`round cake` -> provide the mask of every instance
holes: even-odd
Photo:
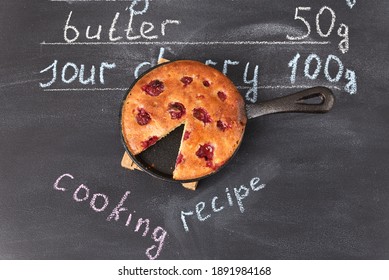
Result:
[[[177,180],[187,180],[199,178],[214,172],[230,158],[239,145],[243,135],[247,119],[245,114],[244,101],[234,84],[223,74],[217,70],[200,62],[188,60],[180,60],[160,65],[139,78],[131,89],[123,103],[121,120],[123,139],[129,151],[134,155],[139,154],[178,127],[184,124],[184,130],[173,174],[173,178]]]

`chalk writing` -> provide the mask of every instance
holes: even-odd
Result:
[[[104,194],[99,193],[94,193],[90,202],[90,207],[96,212],[101,212],[105,210],[109,203],[109,201],[108,197]],[[104,201],[102,206],[98,207],[96,205],[96,201],[98,197],[101,197]]]
[[[273,18],[262,14],[260,10],[248,12],[251,7],[244,5],[238,10],[220,9],[228,22],[224,25],[214,19],[222,14],[210,19],[208,15],[219,11],[213,5],[209,11],[208,5],[190,12],[171,0],[166,10],[165,3],[148,0],[130,0],[124,4],[117,0],[116,4],[92,3],[93,9],[88,9],[86,2],[57,5],[54,16],[59,18],[57,34],[48,33],[51,42],[40,42],[41,57],[48,57],[46,51],[56,51],[33,72],[39,72],[39,87],[44,91],[120,91],[118,95],[128,91],[129,79],[137,78],[146,70],[156,65],[159,58],[175,59],[179,58],[203,60],[206,64],[217,68],[231,78],[247,102],[257,102],[262,90],[283,94],[277,89],[294,89],[307,88],[314,84],[329,82],[328,87],[342,90],[350,94],[356,94],[358,89],[356,72],[350,69],[352,58],[347,54],[363,30],[358,30],[358,34],[352,34],[356,29],[348,26],[352,21],[343,17],[345,9],[349,14],[357,0],[348,0],[327,6],[325,2],[317,5],[304,3],[289,5],[289,24],[285,20],[285,8],[268,6],[268,10]],[[131,245],[140,240],[145,244],[138,253],[145,258],[156,259],[167,249],[168,233],[147,208],[134,206],[134,191],[125,189],[111,194],[81,181],[68,172],[55,179],[53,195],[66,199],[81,212],[98,217],[112,231],[122,230],[128,237]],[[184,204],[174,214],[179,226],[176,230],[192,234],[200,231],[194,227],[209,225],[213,227],[232,213],[233,218],[230,222],[239,223],[239,218],[252,213],[252,202],[266,192],[264,183],[256,177],[241,184],[226,186],[207,195]],[[111,85],[112,75],[121,84]],[[227,3],[232,7],[239,7],[239,3]],[[190,13],[204,11],[199,17]],[[78,97],[73,94],[65,94],[71,98]],[[159,6],[152,10],[154,4]],[[114,5],[107,10],[108,5]],[[338,10],[342,5],[344,10]],[[243,21],[238,18],[241,14]],[[122,77],[116,76],[120,72]]]
[[[299,13],[299,11],[309,11],[312,9],[309,7],[297,7],[295,10],[295,14],[294,19],[302,21],[305,26],[307,30],[307,31],[304,35],[298,36],[290,36],[289,34],[285,37],[289,40],[302,40],[306,38],[310,35],[311,31],[311,28],[309,23],[305,18],[298,15]]]
[[[85,80],[85,65],[81,64],[79,68],[75,63],[68,62],[62,67],[61,74],[61,81],[66,84],[74,83],[78,76],[79,78],[79,82],[84,85],[92,84],[91,85],[96,84],[95,75],[96,77],[96,70],[95,65],[91,65],[89,77]],[[54,60],[52,64],[40,71],[41,74],[47,72],[51,69],[51,76],[52,74],[51,80],[45,83],[39,82],[40,87],[45,88],[49,87],[54,84],[57,80],[57,72],[58,60]],[[104,76],[106,69],[113,69],[116,67],[116,63],[101,62],[99,69],[99,80],[100,84],[105,84]]]
[[[224,71],[222,71],[224,75],[227,75],[227,71],[228,65],[238,65],[239,63],[239,61],[232,61],[228,59],[226,59],[225,61],[224,59],[223,70]],[[212,60],[208,60],[206,61],[210,61]],[[217,64],[212,64],[214,65],[218,64],[216,63]]]
[[[196,204],[194,211],[181,211],[180,216],[183,227],[186,232],[189,232],[189,227],[187,218],[190,216],[196,217],[198,221],[203,222],[209,219],[216,213],[222,212],[227,206],[232,207],[235,200],[240,213],[244,213],[245,209],[243,201],[246,198],[250,195],[250,193],[256,192],[265,188],[265,184],[260,184],[260,177],[255,177],[250,180],[249,187],[242,185],[239,187],[234,187],[233,190],[234,198],[231,194],[229,188],[226,188],[226,199],[223,200],[216,195],[209,200],[211,205],[207,207],[208,203],[201,201]]]
[[[128,228],[133,227],[133,232],[141,232],[141,237],[146,237],[150,230],[151,221],[147,218],[139,217],[137,221],[132,222],[133,215],[137,212],[134,210],[129,212],[128,208],[123,206],[130,194],[130,191],[126,191],[120,200],[107,217],[105,221],[109,221],[113,220],[117,222],[120,221],[121,213],[125,221],[124,226]],[[72,196],[73,200],[78,203],[89,201],[89,207],[97,213],[104,212],[110,204],[109,198],[106,194],[100,193],[94,193],[91,197],[91,189],[84,184],[81,184],[73,191]],[[168,235],[166,230],[160,226],[156,226],[150,236],[155,243],[146,249],[145,254],[150,259],[156,259],[160,254],[164,246],[165,239]],[[52,187],[57,191],[66,192],[71,188],[69,185],[75,179],[73,175],[66,173],[58,177]]]
[[[255,65],[254,67],[252,79],[248,79],[250,63],[246,62],[243,74],[243,80],[242,78],[244,84],[249,85],[247,92],[245,93],[245,97],[247,101],[255,103],[257,101],[258,95],[259,66]],[[135,67],[134,74],[134,78],[138,78],[141,72],[141,70],[147,67],[149,68],[155,66],[156,66],[158,60],[163,57],[165,50],[164,48],[160,48],[159,52],[158,59],[153,61],[146,61],[142,62]],[[228,70],[232,67],[240,65],[240,61],[231,60],[229,59],[225,59],[222,64],[222,73],[228,77]],[[220,64],[219,63],[210,59],[206,59],[205,62],[206,65],[216,66]]]
[[[340,58],[331,54],[327,56],[324,68],[324,75],[329,82],[334,83],[339,82],[344,72],[344,66]],[[319,56],[315,54],[311,54],[305,59],[304,76],[311,80],[315,80],[319,75],[322,68],[321,60]],[[357,86],[357,79],[356,75],[354,71],[346,68],[346,73],[344,76],[347,82],[346,87],[345,85],[344,90],[350,94],[356,94]],[[288,63],[288,67],[292,68],[291,71],[290,80],[292,84],[295,83],[296,79],[297,69],[299,60],[301,56],[298,52]],[[336,68],[336,73],[333,77],[330,72],[330,63],[337,65],[331,68]],[[313,61],[317,62],[315,70],[311,74],[311,66]]]
[[[327,6],[323,6],[316,15],[316,22],[315,20],[316,27],[316,31],[319,36],[323,38],[329,37],[332,33],[335,26],[336,20],[336,15],[333,9]],[[311,33],[311,25],[305,17],[301,16],[301,12],[310,12],[312,7],[297,7],[295,10],[295,14],[294,19],[302,22],[306,29],[305,35],[297,36],[293,36],[288,34],[286,37],[288,40],[292,40],[297,41],[302,40],[308,37]],[[341,23],[336,34],[343,39],[339,42],[338,46],[342,53],[346,53],[349,49],[349,43],[348,26],[343,23]],[[326,31],[323,31],[321,26],[320,21],[326,10],[330,17],[330,25]]]
[[[81,15],[76,11],[70,10],[64,18],[63,34],[64,42],[42,42],[43,45],[105,45],[109,44],[116,45],[158,45],[162,46],[169,45],[291,45],[298,44],[323,45],[330,44],[330,41],[322,41],[306,40],[314,30],[322,38],[326,38],[333,34],[337,23],[336,12],[330,7],[325,5],[314,12],[310,6],[303,6],[295,7],[294,17],[295,23],[302,26],[302,31],[297,34],[286,34],[287,41],[267,41],[245,40],[221,41],[155,41],[166,36],[168,32],[181,24],[181,20],[166,18],[156,22],[152,22],[145,20],[151,5],[151,0],[134,0],[122,11],[116,11],[109,15],[112,19],[111,24],[106,26],[96,23],[82,26],[76,23]],[[258,98],[258,89],[301,88],[308,87],[305,85],[297,86],[273,85],[259,85],[259,65],[252,65],[253,73],[252,78],[248,79],[250,63],[246,62],[243,73],[243,85],[237,88],[246,90],[243,94],[247,102],[255,103]],[[78,81],[81,85],[96,85],[96,68],[93,64],[89,71],[84,64],[79,65],[69,62],[64,65],[60,74],[61,82],[68,84]],[[57,81],[56,68],[58,62],[54,61],[51,65],[39,72],[53,71],[52,79],[47,82],[41,82],[40,86],[46,91],[107,90],[117,90],[122,89],[117,87],[107,88],[81,88],[49,89]],[[313,80],[319,76],[322,66],[317,57],[310,55],[305,62],[304,74],[306,78]],[[341,39],[337,46],[342,53],[348,52],[350,46],[349,37],[349,28],[345,23],[340,23],[336,31],[337,36]],[[355,72],[346,68],[344,76],[348,82],[344,88],[349,94],[355,94],[357,89]],[[324,67],[324,74],[329,82],[336,82],[340,79],[342,66],[336,58],[331,58],[327,63],[338,63],[340,69],[337,75],[332,75]],[[145,61],[135,66],[134,77],[138,77],[144,68],[154,66],[156,62]],[[225,59],[222,63],[222,72],[227,75],[228,67],[240,66],[240,61]],[[289,67],[292,67],[291,83],[295,83],[297,67],[293,67],[296,63],[292,62]],[[351,8],[356,4],[356,0],[346,0],[347,5]],[[217,66],[218,63],[211,60],[206,60],[207,64]],[[309,15],[313,12],[315,16],[315,22],[311,22]],[[104,85],[104,76],[100,72],[100,83]],[[316,63],[317,67],[313,68],[312,63]],[[335,85],[331,88],[340,88]],[[164,51],[164,46],[159,49]],[[126,26],[120,26],[124,22]]]
[[[258,93],[258,75],[259,77],[258,70],[258,65],[255,65],[254,69],[253,78],[250,80],[247,79],[249,66],[249,62],[247,62],[245,68],[243,78],[244,83],[252,85],[246,93],[245,96],[246,100],[251,102],[254,103],[257,101]]]
[[[245,97],[247,101],[254,103],[257,101],[258,93],[258,78],[259,80],[258,70],[259,66],[257,65],[254,66],[253,77],[250,81],[248,78],[248,74],[249,68],[250,63],[248,61],[245,66],[244,72],[243,75],[243,80],[244,84],[250,85],[250,87],[248,87],[248,91],[245,93]],[[228,59],[225,59],[223,65],[223,69],[222,71],[224,75],[228,75],[228,65],[237,65],[241,62],[239,61],[232,61]],[[205,61],[205,64],[209,65],[216,66],[218,63],[209,59]]]
[[[88,189],[85,185],[81,184],[75,191],[73,194],[73,199],[77,202],[81,202],[87,200],[89,197],[89,187]],[[79,192],[82,190],[84,190],[85,194],[84,192],[84,197],[79,198]]]
[[[335,23],[336,18],[335,13],[332,9],[326,6],[323,6],[319,11],[316,16],[316,30],[318,34],[322,37],[327,37],[332,33]],[[324,11],[328,11],[330,13],[331,17],[331,23],[327,31],[327,32],[324,33],[320,25],[320,18]]]
[[[129,16],[128,23],[126,28],[118,28],[117,26],[121,13],[117,11],[114,15],[110,26],[108,30],[108,41],[113,42],[121,41],[125,37],[126,40],[131,41],[140,39],[153,40],[166,36],[166,30],[169,29],[168,26],[175,25],[179,25],[182,21],[175,19],[165,19],[160,24],[159,32],[155,33],[155,26],[152,22],[144,21],[140,24],[139,31],[137,34],[134,30],[133,24],[135,15],[144,15],[147,11],[149,7],[149,1],[147,0],[142,1],[134,0],[128,9],[127,7],[124,11],[130,11]],[[65,22],[63,30],[63,38],[66,43],[74,43],[79,41],[81,35],[80,28],[70,23],[73,16],[73,11],[70,11]],[[90,34],[91,25],[87,25],[85,32],[85,36],[83,41],[88,40],[93,40],[97,41],[101,40],[101,35],[105,28],[101,25],[99,25],[92,30],[97,30],[95,34]],[[139,10],[135,9],[138,3],[143,3],[144,6]]]
[[[321,61],[317,54],[310,54],[305,61],[305,66],[304,71],[305,77],[306,77],[313,80],[317,78],[321,69]],[[313,74],[311,76],[310,72],[310,69],[311,63],[313,59],[316,60],[316,68]],[[294,72],[296,72],[295,70]]]
[[[329,55],[327,58],[324,69],[324,74],[328,81],[333,82],[338,82],[342,76],[343,74],[344,68],[343,64],[337,56],[333,55]],[[338,70],[336,76],[333,78],[330,73],[329,70],[329,65],[331,61],[335,61],[336,62],[338,67],[337,68]]]
[[[346,0],[347,5],[351,8],[349,9],[352,9],[356,3],[356,0]]]
[[[345,38],[341,40],[338,46],[340,51],[344,54],[345,53],[349,50],[349,30],[348,26],[342,23],[338,29],[337,33],[339,36]]]
[[[348,81],[344,88],[346,92],[350,93],[351,94],[356,94],[357,92],[357,84],[356,80],[357,80],[355,72],[351,70],[347,69],[346,68],[346,72],[345,76]]]

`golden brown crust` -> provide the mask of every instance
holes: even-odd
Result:
[[[181,60],[161,65],[140,78],[131,90],[124,102],[122,110],[122,132],[128,149],[135,155],[146,149],[148,145],[163,137],[185,122],[184,131],[188,131],[186,138],[184,133],[179,153],[179,159],[173,174],[173,178],[179,180],[188,180],[198,178],[214,172],[231,157],[241,141],[246,123],[246,118],[243,99],[231,81],[223,74],[211,67],[195,61]],[[145,87],[154,81],[160,81],[163,85],[163,90],[154,96],[147,94]],[[212,146],[212,160],[198,153],[199,148],[206,144]],[[181,117],[173,114],[177,108],[177,101],[185,106],[185,113]],[[180,80],[184,77],[189,77],[193,80],[187,84]]]

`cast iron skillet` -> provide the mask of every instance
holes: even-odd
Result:
[[[250,119],[269,114],[290,112],[297,113],[326,113],[331,109],[334,103],[334,96],[331,90],[325,87],[313,87],[296,93],[274,99],[261,102],[257,104],[246,104],[246,117]],[[128,154],[137,165],[145,172],[157,178],[169,181],[173,181],[183,183],[198,181],[216,173],[230,161],[228,161],[216,171],[205,176],[188,180],[174,180],[172,175],[178,153],[183,132],[183,124],[167,136],[161,139],[155,144],[143,152],[137,155],[133,155],[128,148],[125,142],[121,128],[121,136],[122,142]],[[150,69],[141,75],[131,86],[128,92],[124,97],[122,107],[128,94],[139,79],[154,69],[163,65],[174,61],[164,63],[160,64]],[[320,102],[308,103],[319,98]],[[230,160],[235,154],[239,148],[238,146]],[[120,125],[121,119],[122,109],[120,112]]]

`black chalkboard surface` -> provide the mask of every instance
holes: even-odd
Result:
[[[389,259],[388,123],[389,113],[388,29],[389,5],[384,1],[335,0],[212,1],[145,0],[139,1],[63,1],[59,0],[23,1],[2,1],[0,12],[0,259]],[[331,87],[336,97],[335,105],[329,113],[321,115],[299,114],[277,114],[250,120],[239,152],[223,170],[201,181],[196,191],[185,190],[180,184],[158,180],[142,172],[123,169],[120,164],[124,151],[120,138],[119,113],[122,100],[135,77],[155,64],[160,56],[170,60],[191,59],[205,62],[224,72],[236,85],[248,104],[270,99],[317,85]]]

